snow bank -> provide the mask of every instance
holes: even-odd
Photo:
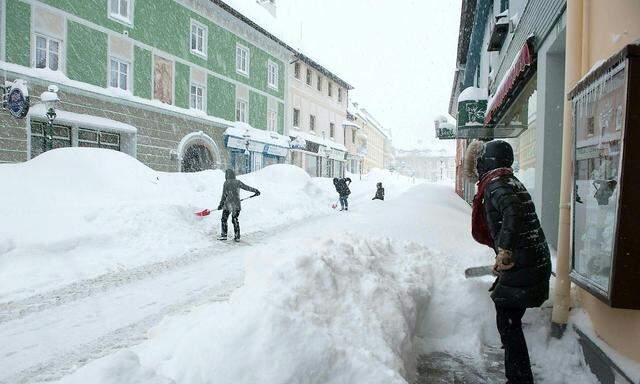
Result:
[[[339,238],[322,240],[312,244],[305,244],[305,249],[291,249],[288,244],[256,250],[248,262],[245,283],[226,303],[202,308],[191,314],[167,319],[149,333],[151,340],[137,349],[144,364],[178,383],[280,383],[406,383],[404,377],[413,369],[404,365],[415,360],[413,343],[418,312],[424,307],[428,296],[424,277],[432,254],[418,245],[396,246],[389,241],[361,237],[347,234]],[[84,377],[99,377],[110,374],[101,364],[82,368],[61,383],[83,383]],[[128,355],[112,357],[110,364],[125,366],[112,361],[133,359]],[[140,369],[137,364],[131,364],[131,376],[137,375]],[[127,376],[120,375],[121,382],[130,382]]]
[[[47,152],[25,163],[0,165],[0,179],[2,183],[0,215],[3,219],[0,223],[0,301],[8,301],[77,280],[120,269],[163,260],[209,246],[219,230],[219,212],[204,219],[198,218],[192,213],[205,208],[217,208],[225,175],[220,171],[207,171],[189,174],[156,172],[128,155],[116,151],[84,148],[64,148]],[[330,211],[329,195],[319,189],[303,171],[292,166],[276,165],[240,179],[261,190],[262,196],[244,202],[241,218],[243,235]]]

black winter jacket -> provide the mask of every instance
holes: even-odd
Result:
[[[338,178],[333,181],[336,190],[340,196],[346,196],[350,195],[351,192],[348,186],[351,182],[351,179],[347,177],[348,178]]]
[[[259,190],[248,186],[239,180],[236,179],[233,170],[226,170],[225,175],[226,179],[223,186],[223,190],[220,203],[219,204],[218,209],[223,209],[229,211],[240,211],[241,209],[239,190],[240,189],[259,194]]]
[[[376,193],[373,199],[371,200],[376,200],[376,199],[380,200],[384,200],[384,193],[385,195],[384,188],[382,187],[378,188],[377,187]]]
[[[515,265],[511,269],[502,271],[491,294],[492,298],[497,305],[507,307],[518,308],[539,307],[549,296],[549,280],[551,272],[550,254],[546,240],[529,193],[519,180],[514,175],[508,174],[497,178],[489,183],[486,188],[484,198],[484,204],[488,227],[494,242],[496,254],[499,248],[512,251],[515,259]]]

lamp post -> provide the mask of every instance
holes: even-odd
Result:
[[[251,155],[249,150],[250,144],[250,137],[251,137],[248,131],[248,130],[244,133],[243,137],[245,140],[245,148],[244,155],[246,156],[245,173],[249,173],[250,171],[250,159],[251,161],[250,155]]]
[[[44,134],[43,147],[43,152],[53,149],[53,123],[57,115],[55,111],[55,107],[60,100],[57,94],[58,90],[58,87],[54,85],[50,85],[47,91],[43,92],[40,97],[42,102],[45,106],[46,112],[46,116],[48,120],[45,130]]]

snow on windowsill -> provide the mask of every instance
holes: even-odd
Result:
[[[11,63],[4,62],[0,62],[0,70],[11,72],[17,74],[55,83],[77,89],[101,95],[123,99],[140,104],[161,109],[188,116],[196,117],[216,124],[224,127],[233,126],[234,122],[202,113],[196,115],[187,109],[164,103],[158,100],[150,100],[138,96],[134,96],[130,91],[124,91],[120,89],[112,88],[105,88],[70,79],[61,71],[53,71],[49,69],[43,69],[27,67]]]
[[[55,108],[56,116],[55,122],[58,122],[81,126],[84,128],[91,128],[103,131],[126,133],[136,134],[137,130],[134,126],[114,120],[102,117],[65,111]],[[29,116],[35,116],[43,119],[47,119],[46,115],[47,109],[45,105],[41,103],[38,103],[31,107],[29,112]]]
[[[277,146],[289,148],[291,139],[287,136],[281,135],[273,131],[269,131],[255,128],[248,124],[243,122],[235,122],[233,127],[230,127],[225,130],[224,135],[242,138],[248,138],[251,140]]]

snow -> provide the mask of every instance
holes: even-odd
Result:
[[[483,100],[487,99],[487,88],[468,87],[461,92],[458,98],[458,102],[470,101]]]
[[[75,125],[78,124],[85,128],[91,128],[113,132],[132,133],[137,133],[137,128],[128,124],[102,117],[65,111],[57,108],[55,108],[56,116],[56,122],[61,122]],[[46,119],[47,107],[42,103],[38,103],[30,108],[29,115]]]
[[[255,128],[248,124],[243,122],[236,122],[233,127],[227,128],[224,134],[225,135],[243,138],[249,137],[249,139],[255,141],[267,144],[276,145],[282,147],[289,148],[290,138],[277,133]]]
[[[470,208],[449,186],[424,183],[375,168],[361,179],[352,175],[349,212],[337,212],[328,207],[338,199],[330,178],[311,178],[301,169],[286,165],[271,166],[239,178],[262,191],[261,197],[244,202],[241,220],[248,244],[229,245],[211,240],[218,230],[217,216],[198,220],[192,212],[217,205],[224,175],[219,170],[188,174],[171,174],[153,171],[127,155],[108,150],[69,148],[49,151],[25,163],[0,166],[4,188],[0,242],[0,307],[12,320],[0,319],[1,354],[0,379],[35,378],[63,383],[290,383],[406,383],[412,380],[417,355],[434,351],[447,351],[481,361],[481,345],[499,345],[492,304],[487,292],[491,278],[464,280],[463,272],[466,267],[490,264],[494,256],[488,248],[477,245],[469,234]],[[528,310],[525,330],[540,383],[594,382],[583,361],[575,336],[570,331],[559,341],[547,341],[548,310]],[[117,287],[98,285],[86,296],[83,284],[72,291],[84,299],[73,301],[60,295],[45,307],[31,300],[26,317],[21,317],[20,298],[113,270]],[[158,263],[187,252],[203,257],[164,271]],[[384,183],[386,201],[372,201],[376,182]],[[127,278],[137,265],[150,266],[144,279]]]

